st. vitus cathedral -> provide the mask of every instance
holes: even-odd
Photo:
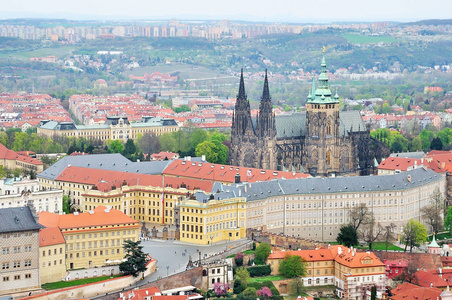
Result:
[[[272,110],[272,106],[268,83],[267,74],[265,76],[263,92],[260,103],[259,113],[255,119],[251,117],[249,100],[247,99],[242,71],[239,90],[232,122],[231,143],[229,159],[231,165],[255,168],[307,172],[314,176],[361,175],[368,175],[373,173],[381,160],[389,155],[389,149],[379,141],[371,138],[369,133],[358,111],[339,111],[339,97],[337,93],[333,96],[328,86],[328,81],[325,58],[323,56],[317,89],[314,80],[306,104],[306,112],[275,116]]]

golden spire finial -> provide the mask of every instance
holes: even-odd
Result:
[[[325,53],[326,48],[327,47],[323,46],[323,53]]]

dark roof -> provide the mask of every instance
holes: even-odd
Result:
[[[44,227],[36,222],[29,207],[20,207],[8,208],[0,209],[0,233],[16,232],[23,231],[38,230]]]
[[[226,199],[234,197],[246,197],[248,201],[262,200],[272,196],[329,194],[342,193],[357,193],[374,191],[398,191],[405,190],[417,187],[444,179],[444,175],[436,173],[430,169],[419,168],[414,170],[393,175],[377,176],[365,176],[322,178],[286,179],[279,179],[261,182],[226,185],[216,182],[212,189],[216,199]],[[200,193],[195,195],[198,201],[202,201],[209,197],[210,194],[203,195]]]
[[[276,125],[277,137],[278,139],[286,137],[286,138],[297,137],[302,137],[306,135],[306,112],[302,112],[298,113],[294,113],[289,115],[280,115],[276,116]],[[347,136],[349,132],[361,132],[366,131],[366,126],[362,119],[361,114],[357,111],[339,111],[340,125],[340,136]]]
[[[115,153],[113,154],[97,154],[91,155],[69,156],[64,157],[42,172],[38,174],[38,177],[53,180],[55,180],[68,165],[87,168],[115,171],[119,171],[133,173],[153,175],[154,174],[161,174],[166,167],[172,162],[172,160],[164,161],[156,161],[132,162],[120,154]]]

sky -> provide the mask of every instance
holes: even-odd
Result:
[[[109,19],[113,20],[126,19],[171,19],[169,18],[214,20],[223,19],[268,22],[324,23],[331,22],[351,22],[358,21],[362,22],[385,21],[414,21],[428,19],[447,19],[452,18],[452,0],[308,0],[228,0],[224,1],[212,0],[90,0],[0,0],[0,19],[25,17],[34,18],[100,19]]]

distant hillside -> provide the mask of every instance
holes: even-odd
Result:
[[[432,25],[436,26],[441,25],[452,25],[452,19],[432,19],[428,20],[420,20],[422,21],[404,23],[398,24],[402,26],[407,25]]]

